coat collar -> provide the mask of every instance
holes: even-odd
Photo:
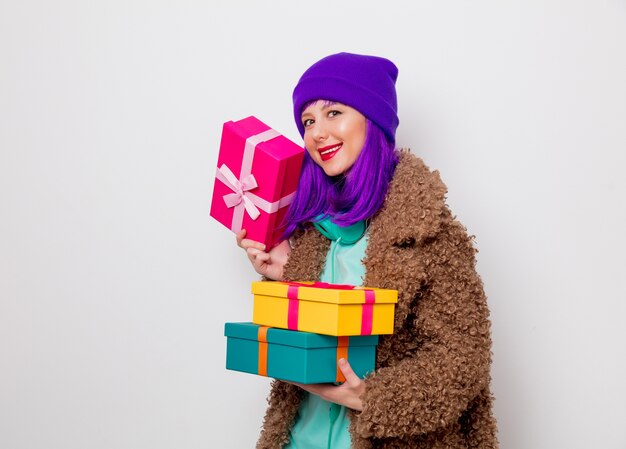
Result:
[[[427,239],[435,236],[439,231],[444,218],[449,213],[445,204],[446,186],[441,180],[438,171],[430,171],[421,159],[406,150],[401,150],[398,163],[383,206],[379,213],[371,221],[370,233],[382,239],[386,244],[408,244],[413,245],[422,243]]]
[[[444,218],[450,215],[445,205],[445,196],[447,189],[441,180],[437,171],[431,172],[421,159],[412,154],[407,150],[401,150],[399,160],[383,206],[370,222],[368,247],[373,247],[372,251],[383,251],[391,246],[410,246],[419,245],[429,238],[434,237],[440,229]],[[284,276],[286,280],[311,280],[318,279],[322,271],[326,255],[331,242],[314,229],[303,232],[299,232],[294,236],[292,254],[285,265]]]

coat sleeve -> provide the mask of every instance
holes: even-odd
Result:
[[[418,436],[447,427],[457,422],[470,403],[490,382],[491,345],[489,315],[481,280],[475,270],[475,251],[472,240],[458,222],[452,222],[440,235],[429,243],[416,249],[415,257],[423,257],[426,274],[426,281],[405,324],[417,343],[409,354],[403,355],[394,354],[395,359],[365,379],[366,389],[362,397],[364,410],[356,415],[355,429],[359,436],[381,438]]]

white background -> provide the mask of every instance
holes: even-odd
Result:
[[[347,51],[387,56],[399,65],[400,144],[409,147],[440,172],[449,189],[449,205],[477,239],[479,264],[492,312],[494,348],[493,385],[501,446],[507,449],[626,448],[626,371],[625,206],[626,120],[626,2],[622,0],[442,1],[226,2],[105,1],[1,1],[0,14],[0,443],[1,449],[69,449],[252,448],[260,430],[269,380],[224,370],[223,323],[251,319],[250,282],[257,278],[230,233],[207,216],[222,122],[253,114],[300,143],[291,115],[291,91],[300,74],[314,61],[332,52]]]

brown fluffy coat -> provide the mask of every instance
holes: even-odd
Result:
[[[366,389],[362,397],[363,412],[350,411],[350,432],[354,449],[447,448],[497,448],[496,427],[491,410],[490,376],[491,348],[489,313],[481,281],[475,270],[475,248],[465,229],[451,214],[445,202],[446,189],[437,172],[431,172],[422,161],[408,152],[403,150],[383,208],[371,221],[365,261],[366,273],[364,285],[399,290],[399,299],[395,314],[394,335],[381,336],[377,352],[376,370],[365,379]],[[288,441],[288,431],[295,419],[302,395],[298,387],[275,380],[268,400],[269,404],[257,449],[279,449]],[[293,249],[285,269],[285,280],[317,280],[321,274],[330,242],[314,229],[298,234],[293,240]]]

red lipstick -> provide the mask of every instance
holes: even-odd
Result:
[[[343,144],[343,142],[331,145],[316,149],[320,154],[322,161],[326,161],[329,160],[334,157],[334,156],[341,148]]]

